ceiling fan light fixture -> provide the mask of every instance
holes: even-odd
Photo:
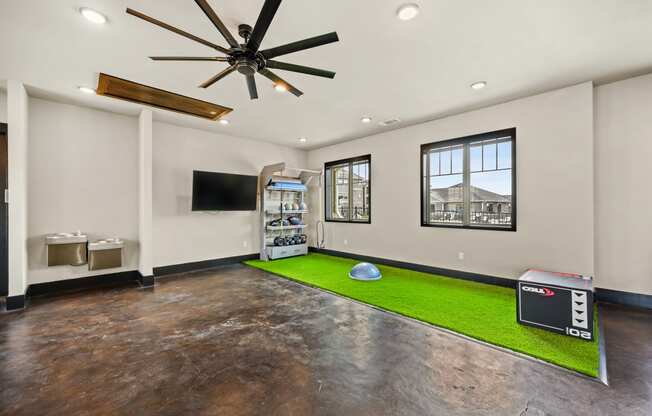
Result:
[[[228,119],[220,119],[219,122],[220,124],[225,125],[229,125],[230,123]]]
[[[485,81],[478,81],[471,84],[471,88],[475,90],[480,90],[486,87],[487,86],[487,82]]]
[[[78,10],[82,16],[89,21],[95,24],[104,24],[107,22],[107,18],[101,13],[95,10],[86,7],[82,7]]]
[[[419,14],[420,10],[418,5],[414,3],[407,3],[400,6],[397,10],[396,14],[399,19],[405,21],[412,20]]]
[[[302,137],[298,139],[300,143],[306,143],[307,141],[308,140],[304,137]]]
[[[288,90],[287,86],[283,84],[278,83],[274,85],[274,89],[278,92],[287,92]]]

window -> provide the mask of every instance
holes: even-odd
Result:
[[[421,146],[422,225],[479,229],[516,230],[516,205],[515,128],[428,144]]]
[[[326,221],[365,223],[370,223],[370,212],[371,156],[367,155],[350,159],[331,162],[325,164],[325,215]]]

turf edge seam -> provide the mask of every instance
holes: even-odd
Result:
[[[597,309],[598,331],[598,345],[599,357],[598,374],[598,378],[604,385],[609,386],[607,369],[606,356],[606,346],[604,328],[603,322],[601,318],[602,311],[601,311],[599,305]]]

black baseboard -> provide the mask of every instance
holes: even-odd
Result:
[[[239,263],[246,260],[258,259],[260,254],[256,253],[251,254],[229,257],[181,264],[157,267],[153,268],[154,276],[161,276],[195,271],[202,270],[225,265]]]
[[[139,271],[126,271],[122,272],[71,279],[29,285],[26,295],[30,297],[50,295],[62,292],[75,291],[83,290],[101,287],[109,287],[120,286],[128,284],[132,284],[139,281],[140,275]]]
[[[367,262],[381,264],[405,269],[451,277],[466,280],[512,288],[516,288],[517,281],[516,280],[455,270],[436,267],[375,257],[344,252],[326,249],[320,249],[310,246],[309,251],[314,252],[353,259]]]
[[[24,308],[25,306],[25,296],[23,295],[20,295],[16,296],[10,296],[6,297],[6,310],[9,311],[19,310]]]
[[[154,275],[146,276],[142,275],[139,271],[138,274],[138,280],[141,286],[144,287],[153,287],[155,283],[155,279]]]
[[[344,252],[326,249],[319,249],[311,246],[309,251],[364,261],[423,272],[442,275],[450,277],[506,287],[516,288],[517,280],[478,274],[411,263]],[[618,304],[626,306],[639,308],[652,309],[652,296],[648,295],[607,289],[595,288],[595,297],[597,301]]]
[[[647,309],[652,309],[652,295],[634,293],[600,288],[596,288],[596,299],[601,302],[617,304]]]

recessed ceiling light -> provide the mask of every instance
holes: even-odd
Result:
[[[308,142],[306,141],[308,140],[304,137],[300,137],[302,138],[299,138],[299,142],[304,143]]]
[[[398,18],[405,21],[414,19],[418,15],[420,10],[418,5],[414,3],[408,3],[402,5],[398,8],[396,13]]]
[[[485,81],[479,81],[472,84],[471,83],[471,88],[475,90],[479,90],[484,88],[485,86],[486,88],[487,82]]]
[[[87,94],[95,94],[96,91],[93,89],[89,87],[83,86],[79,86],[78,88],[80,92]]]
[[[370,123],[372,120],[372,118],[368,116],[365,116],[361,118],[361,122],[364,123]]]
[[[280,84],[275,84],[275,86],[274,87],[277,92],[286,92],[288,89],[286,85],[282,84],[278,83]]]
[[[106,23],[107,19],[104,15],[92,9],[86,7],[82,7],[81,9],[80,7],[80,12],[84,18],[85,18],[91,22],[97,24],[102,24]]]
[[[221,119],[220,118],[219,123],[223,125],[228,125],[230,123],[228,119]]]

